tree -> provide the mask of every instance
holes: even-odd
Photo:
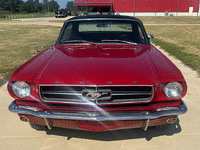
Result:
[[[39,12],[39,0],[35,0],[34,3],[34,7],[33,5],[34,9],[34,12]]]
[[[4,12],[5,11],[11,11],[12,7],[12,0],[8,1],[10,0],[3,0],[2,4]]]
[[[54,12],[59,9],[60,6],[59,5],[55,0],[51,0],[49,3],[49,10],[50,12]]]
[[[45,13],[45,8],[43,4],[41,3],[39,3],[39,5],[38,9],[40,13]]]
[[[34,4],[34,1],[33,0],[29,0],[25,2],[26,7],[25,5],[26,8],[26,12],[29,13],[33,13],[34,11],[34,6],[33,8]]]
[[[49,5],[47,4],[49,4],[49,0],[43,0],[43,3],[45,10],[46,13],[49,9]]]
[[[43,4],[38,2],[40,1],[38,0],[28,0],[25,2],[22,0],[0,0],[0,11],[9,11],[13,13],[22,13],[24,12],[29,13],[44,12],[45,8]],[[48,0],[45,1],[48,2]]]
[[[4,7],[4,1],[2,0],[0,0],[0,11],[3,11],[4,10],[3,5]]]
[[[68,1],[66,6],[67,10],[71,11],[72,13],[74,10],[74,2],[73,1],[69,1],[69,3]]]

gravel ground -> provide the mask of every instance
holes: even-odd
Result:
[[[57,20],[66,20],[70,18],[71,18],[71,16],[67,16],[69,17],[63,18],[48,17],[46,18],[35,18],[19,19],[12,19],[12,21],[10,21],[0,22],[0,24],[13,25],[32,25],[30,24],[39,25],[47,25],[54,26],[58,26],[62,27],[63,23],[59,23],[51,22],[48,21]]]

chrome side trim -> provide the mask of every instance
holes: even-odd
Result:
[[[42,118],[46,118],[51,119],[49,118],[56,119],[64,119],[79,120],[98,121],[102,121],[121,120],[141,120],[154,119],[165,116],[170,116],[184,114],[187,110],[187,108],[184,102],[182,100],[182,105],[181,105],[179,110],[174,110],[157,112],[141,114],[136,114],[130,113],[124,114],[124,113],[116,115],[113,115],[106,112],[101,113],[97,113],[94,115],[89,114],[91,113],[85,113],[85,115],[78,115],[74,113],[70,114],[60,114],[45,112],[37,112],[29,110],[17,108],[14,100],[10,105],[9,108],[10,111],[13,112],[22,114],[26,114],[31,115]]]

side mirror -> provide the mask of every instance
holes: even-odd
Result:
[[[149,33],[148,38],[150,41],[153,39],[153,35],[151,34],[150,35]]]

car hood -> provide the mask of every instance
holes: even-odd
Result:
[[[150,50],[150,46],[134,46],[136,45],[128,46],[119,44],[119,46],[99,46],[95,45],[81,46],[56,46],[57,51],[53,55],[53,56],[43,63],[42,68],[41,66],[34,78],[33,82],[39,85],[43,84],[56,84],[79,85],[154,85],[160,82],[160,78],[158,74],[157,70],[148,53]]]

